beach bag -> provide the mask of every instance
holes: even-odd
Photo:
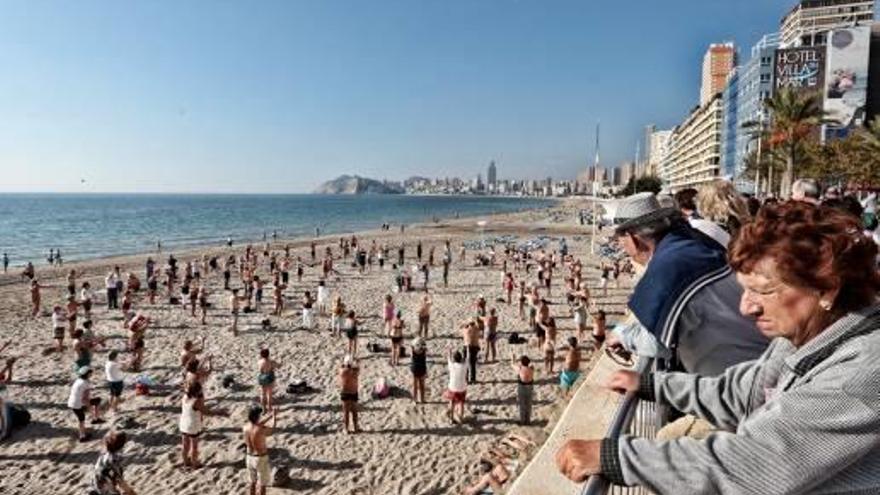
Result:
[[[311,389],[305,380],[299,379],[301,380],[295,380],[288,384],[286,391],[288,394],[295,395],[307,393]]]
[[[391,387],[389,384],[388,380],[384,378],[380,378],[373,387],[372,394],[373,399],[381,399],[388,398],[391,393]]]
[[[231,375],[227,375],[222,378],[222,387],[228,389],[233,387],[235,383],[235,377]]]
[[[134,388],[135,390],[135,394],[141,396],[146,396],[150,394],[150,388],[148,384],[144,383],[136,383]]]
[[[281,488],[288,486],[291,482],[290,474],[289,470],[287,466],[279,466],[272,469],[271,476],[271,481],[270,486]]]
[[[378,343],[372,342],[368,343],[366,347],[368,351],[374,353],[378,353],[382,352],[382,348],[381,347]]]
[[[271,322],[269,318],[266,318],[261,321],[261,325],[264,330],[272,329],[271,328]]]
[[[12,431],[26,427],[31,421],[31,414],[23,407],[12,403],[9,408],[9,423],[10,421],[9,430]]]
[[[526,342],[526,339],[520,336],[517,332],[513,332],[508,338],[508,343],[514,345],[522,344]]]

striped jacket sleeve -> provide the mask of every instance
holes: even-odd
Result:
[[[610,477],[617,483],[644,486],[658,494],[803,494],[833,479],[848,467],[873,451],[880,442],[880,400],[876,391],[880,375],[876,367],[859,374],[842,366],[813,377],[811,381],[777,394],[775,398],[742,417],[744,409],[743,396],[735,394],[726,395],[720,390],[690,390],[680,402],[725,424],[732,425],[737,417],[741,418],[737,432],[717,432],[702,440],[683,438],[663,442],[627,436],[618,439],[616,463],[620,469]],[[708,385],[737,387],[736,381],[728,384],[723,381],[738,377],[747,382],[749,374],[761,368],[757,363],[751,369],[745,363],[714,381],[702,379],[693,383],[698,389]],[[654,386],[663,394],[663,384]]]

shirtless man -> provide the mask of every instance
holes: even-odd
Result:
[[[486,349],[486,354],[484,357],[484,363],[493,362],[497,359],[497,354],[496,344],[497,338],[497,329],[499,321],[495,307],[489,309],[489,314],[482,318],[484,326],[484,334]]]
[[[277,425],[277,411],[273,409],[263,418],[263,408],[254,405],[248,412],[248,421],[242,429],[246,447],[246,466],[250,480],[249,495],[266,495],[266,489],[270,482],[271,472],[268,455],[268,451],[266,437],[272,434]]]
[[[580,368],[581,354],[578,348],[578,340],[574,337],[570,337],[567,342],[568,344],[568,351],[566,356],[564,368],[560,375],[560,386],[563,393],[566,398],[570,398],[570,393],[575,383],[580,376]]]
[[[419,336],[427,340],[429,331],[430,315],[432,303],[431,297],[425,294],[422,298],[418,312],[418,336]]]
[[[347,434],[359,432],[357,414],[359,369],[356,360],[353,360],[351,356],[346,355],[338,374],[338,381],[340,388],[340,397],[342,402],[343,416],[343,425],[344,429]],[[353,423],[353,432],[349,426],[350,422]]]
[[[190,361],[196,358],[199,354],[203,352],[205,345],[206,336],[202,336],[200,345],[197,349],[191,339],[184,342],[182,350],[180,354],[180,365],[184,373]]]
[[[472,384],[477,382],[476,374],[478,358],[478,354],[480,349],[480,331],[479,326],[474,318],[461,326],[461,334],[463,341],[464,347],[463,351],[467,359],[468,366],[467,379],[467,383]]]
[[[269,410],[273,410],[273,389],[276,378],[275,373],[280,364],[270,358],[270,349],[260,349],[260,358],[258,361],[258,375],[257,380],[261,390],[261,396],[260,400],[262,408]]]
[[[233,322],[231,328],[232,333],[234,336],[237,335],[237,331],[238,317],[240,309],[240,303],[247,300],[247,297],[239,296],[238,293],[239,289],[232,289],[232,293],[229,297],[229,302],[231,314],[233,315]]]

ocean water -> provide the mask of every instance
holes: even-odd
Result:
[[[553,201],[545,199],[460,196],[417,196],[395,195],[360,196],[287,195],[71,194],[0,194],[0,252],[9,253],[12,266],[22,265],[29,261],[44,265],[50,248],[60,249],[65,261],[153,251],[161,239],[163,252],[187,247],[221,245],[229,236],[238,244],[250,241],[260,242],[265,232],[271,241],[272,232],[277,230],[279,239],[314,235],[316,227],[323,234],[335,234],[377,228],[384,222],[396,225],[428,221],[434,218],[468,217],[552,206]]]

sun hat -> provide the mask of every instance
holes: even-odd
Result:
[[[425,343],[423,339],[421,337],[417,337],[413,342],[413,346],[418,349],[422,349],[425,347]]]
[[[663,207],[654,193],[648,192],[643,192],[626,197],[617,201],[617,206],[615,217],[623,222],[617,226],[616,232],[621,233],[633,228],[639,227],[660,219],[674,216],[679,213],[677,209],[673,207]]]
[[[89,366],[83,366],[79,368],[78,367],[77,374],[80,378],[92,371],[92,368]]]

